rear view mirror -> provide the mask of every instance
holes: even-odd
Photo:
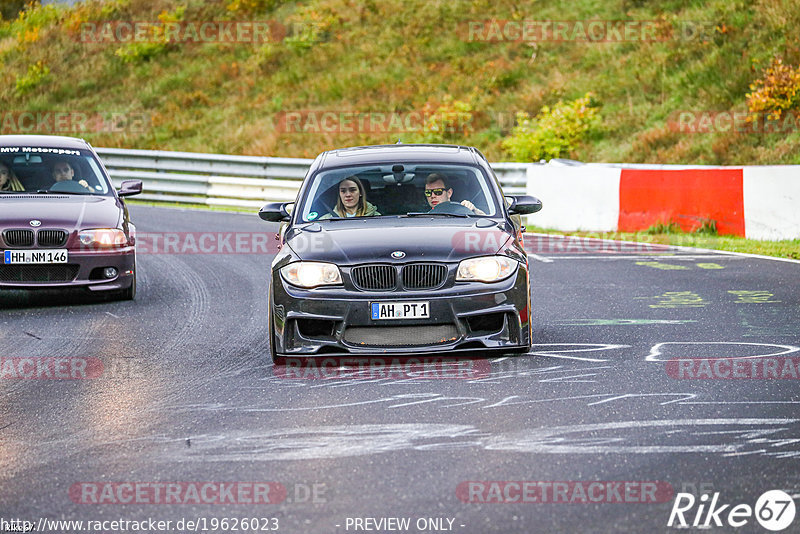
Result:
[[[42,160],[41,156],[33,155],[26,153],[24,156],[20,155],[14,157],[13,161],[13,165],[20,165],[41,164]]]
[[[542,209],[542,204],[540,200],[534,197],[527,195],[519,195],[515,196],[507,196],[506,198],[510,204],[508,208],[509,215],[525,215],[535,213]]]
[[[118,192],[118,197],[124,197],[136,195],[142,193],[142,180],[128,180],[122,182],[120,188]]]
[[[263,220],[270,222],[276,222],[289,221],[291,217],[291,213],[294,208],[294,203],[290,202],[278,202],[274,203],[270,203],[263,206],[259,212],[259,217]]]

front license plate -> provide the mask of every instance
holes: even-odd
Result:
[[[68,259],[68,253],[67,249],[50,249],[46,250],[5,250],[3,256],[4,260],[4,264],[50,264],[67,263]]]
[[[415,302],[375,302],[371,303],[371,318],[375,320],[402,319],[420,319],[429,318],[429,302],[425,301],[419,301]]]

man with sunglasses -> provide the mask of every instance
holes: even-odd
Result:
[[[73,165],[69,162],[62,159],[54,162],[52,166],[52,177],[55,182],[75,181],[86,189],[91,192],[92,190],[87,181],[82,179],[80,180],[75,180],[75,171]]]
[[[438,173],[430,173],[426,179],[425,192],[426,199],[430,207],[433,208],[437,205],[444,202],[450,202],[454,190],[449,185],[445,176]],[[487,215],[483,211],[475,207],[473,203],[467,200],[464,200],[459,203],[472,211],[477,215]]]

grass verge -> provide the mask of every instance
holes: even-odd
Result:
[[[658,233],[638,232],[634,233],[624,232],[566,232],[527,225],[527,231],[541,233],[559,235],[565,235],[647,243],[671,245],[754,254],[800,260],[800,239],[771,241],[749,239],[733,236],[719,236],[690,233]]]
[[[177,209],[184,209],[199,210],[216,211],[242,213],[247,213],[257,215],[259,209],[253,208],[226,206],[212,206],[204,204],[181,203],[181,204],[168,202],[148,201],[129,199],[125,204],[156,207],[163,207]]]

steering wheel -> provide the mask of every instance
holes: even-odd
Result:
[[[65,181],[57,182],[50,186],[48,190],[56,192],[81,193],[87,194],[92,193],[83,186],[77,182],[70,180]]]
[[[446,201],[438,204],[432,209],[428,213],[444,213],[456,215],[472,215],[475,213],[473,211],[457,202],[450,201]]]

